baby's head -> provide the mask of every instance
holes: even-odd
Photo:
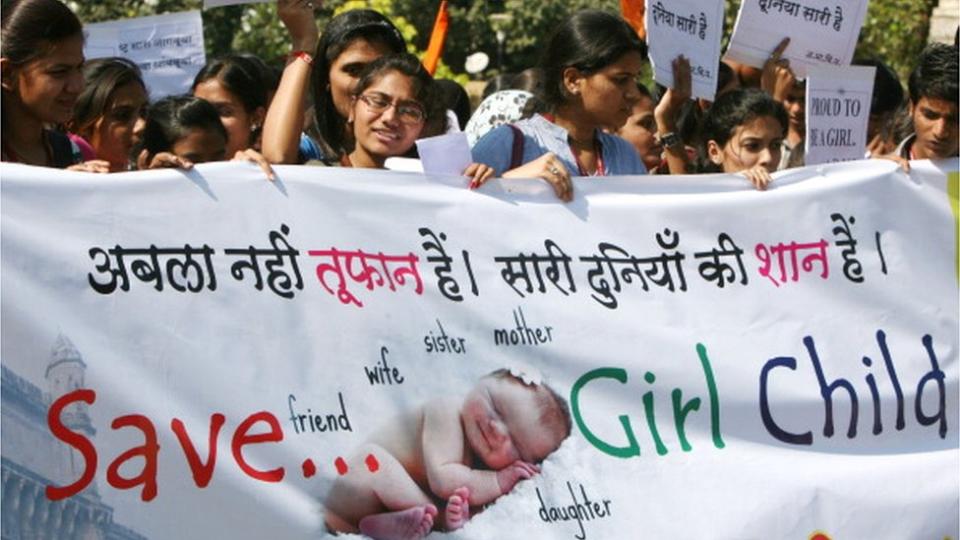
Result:
[[[462,404],[460,414],[466,439],[473,452],[488,467],[497,471],[518,460],[537,464],[558,448],[563,440],[570,434],[572,425],[569,409],[564,399],[546,384],[526,384],[506,370],[501,369],[484,376],[470,392]]]

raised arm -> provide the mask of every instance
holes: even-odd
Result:
[[[657,126],[657,138],[663,145],[665,157],[670,174],[685,174],[690,172],[687,160],[686,150],[682,141],[679,136],[679,130],[677,124],[677,118],[683,106],[690,98],[691,94],[692,78],[690,61],[680,54],[672,63],[674,86],[666,91],[655,109],[654,115]]]
[[[313,58],[320,37],[314,16],[314,2],[310,0],[278,0],[278,15],[291,36],[293,53],[288,59],[275,95],[267,112],[262,135],[262,154],[271,163],[297,164],[299,143],[302,130],[305,101],[310,86]]]

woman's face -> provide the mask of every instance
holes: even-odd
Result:
[[[184,158],[194,163],[221,161],[225,159],[227,141],[218,131],[198,127],[189,129],[186,133],[174,142],[171,149],[172,153],[179,157]]]
[[[708,153],[712,162],[721,166],[724,172],[739,172],[758,165],[762,166],[769,172],[775,172],[780,160],[784,129],[778,120],[769,116],[761,116],[753,119],[736,128],[732,136],[722,148],[713,140],[708,142]]]
[[[357,38],[350,42],[337,58],[331,64],[329,74],[329,90],[336,110],[344,120],[350,116],[352,102],[352,93],[361,73],[367,64],[393,51],[384,43],[380,41],[369,41],[363,38]]]
[[[361,150],[376,161],[381,161],[387,157],[403,155],[412,147],[423,129],[425,121],[424,106],[417,101],[413,82],[408,76],[396,71],[388,71],[379,77],[354,100],[351,118],[354,128],[354,136],[357,148]]]
[[[26,112],[41,122],[50,123],[64,123],[72,118],[75,103],[84,86],[84,79],[81,70],[84,61],[83,52],[83,36],[79,34],[53,44],[47,54],[11,69],[4,67],[3,88],[12,93]]]
[[[649,96],[641,95],[640,99],[633,106],[632,113],[627,119],[624,125],[618,130],[617,134],[632,144],[637,150],[647,169],[651,170],[659,166],[662,158],[663,146],[656,141],[657,128],[654,113],[654,102]]]
[[[197,85],[193,93],[195,97],[202,98],[214,105],[217,110],[228,135],[227,147],[226,151],[227,155],[232,157],[238,151],[251,147],[251,133],[254,128],[262,124],[265,112],[262,107],[251,112],[247,112],[242,102],[236,95],[225,88],[219,79],[211,78]]]
[[[117,88],[111,93],[102,116],[94,124],[89,139],[90,144],[94,148],[97,158],[109,161],[113,171],[126,170],[132,149],[137,142],[135,126],[143,117],[147,103],[147,94],[142,84],[137,81],[132,81]]]
[[[641,95],[636,86],[636,80],[642,68],[643,58],[639,52],[632,51],[623,55],[615,62],[589,75],[579,78],[574,85],[582,100],[584,110],[596,125],[604,127],[622,126],[631,113],[633,105]]]

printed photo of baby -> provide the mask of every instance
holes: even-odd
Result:
[[[325,522],[330,532],[361,533],[377,540],[411,540],[426,537],[433,529],[451,531],[460,528],[470,519],[471,507],[478,509],[512,490],[519,481],[531,478],[540,471],[539,463],[556,450],[571,432],[572,423],[569,408],[564,399],[547,385],[517,372],[501,369],[482,377],[463,399],[437,398],[395,419],[377,432],[347,458],[348,473],[337,477],[325,502]],[[365,462],[371,454],[379,465],[373,473]]]

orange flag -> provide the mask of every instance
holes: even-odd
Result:
[[[623,17],[637,33],[640,38],[646,40],[646,35],[644,25],[644,17],[645,11],[644,0],[620,0],[621,10]]]
[[[449,22],[448,5],[447,0],[441,0],[440,6],[437,13],[430,40],[422,61],[425,68],[432,76],[435,72],[443,52],[446,37],[449,27]]]

